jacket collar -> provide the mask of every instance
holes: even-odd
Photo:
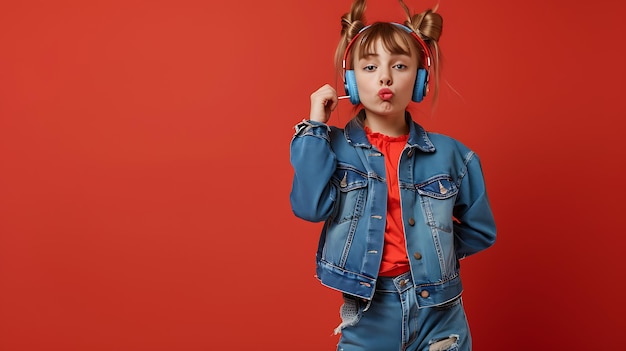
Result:
[[[360,147],[371,148],[372,146],[367,138],[364,128],[365,111],[362,108],[359,113],[346,124],[344,131],[346,141],[356,147]],[[413,148],[417,148],[424,152],[435,152],[435,147],[428,136],[426,132],[420,125],[413,121],[411,116],[408,111],[404,113],[406,121],[410,128],[407,146]]]

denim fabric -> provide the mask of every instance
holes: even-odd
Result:
[[[353,316],[342,316],[343,320],[350,319],[349,323],[342,328],[342,334],[337,347],[339,351],[471,351],[471,336],[460,297],[448,302],[444,305],[420,309],[417,305],[417,297],[418,292],[413,284],[410,273],[393,278],[385,277],[379,278],[374,296],[370,303],[360,298],[344,295],[344,304],[341,309],[355,311]]]
[[[304,121],[296,126],[296,132],[291,142],[290,159],[294,172],[290,201],[295,215],[309,221],[324,222],[316,256],[316,273],[322,284],[350,295],[371,300],[374,295],[382,255],[387,207],[387,186],[384,155],[369,143],[363,127],[364,112],[362,111],[342,129],[311,121]],[[398,163],[398,175],[403,223],[412,282],[420,293],[416,297],[416,305],[420,308],[442,305],[460,296],[462,291],[458,260],[491,246],[495,240],[495,225],[489,203],[478,156],[460,142],[441,134],[429,133],[411,119],[407,112],[406,119],[410,128],[409,137]]]

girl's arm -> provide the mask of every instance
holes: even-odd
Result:
[[[330,136],[331,130],[326,124],[309,120],[305,120],[296,126],[296,132],[291,142],[290,151],[290,159],[294,172],[292,187],[290,198],[292,209],[295,215],[303,219],[314,222],[326,220],[332,212],[334,202],[337,196],[335,188],[331,184],[330,180],[336,166],[336,157],[330,146]]]
[[[478,252],[487,248],[494,244],[496,236],[496,228],[493,216],[487,195],[482,169],[478,158],[473,152],[469,152],[468,157],[466,172],[463,177],[459,189],[460,189],[455,206],[454,213],[454,217],[459,220],[454,223],[454,231],[456,242],[456,252],[458,258],[463,258]]]
[[[331,177],[336,167],[336,157],[330,146],[330,134],[331,130],[326,124],[332,111],[336,108],[338,100],[336,91],[330,85],[326,84],[311,94],[310,119],[301,123],[296,126],[296,133],[292,139],[290,153],[290,160],[295,172],[290,197],[292,209],[295,215],[303,219],[314,222],[322,221],[330,216],[336,196],[336,192],[330,182]]]

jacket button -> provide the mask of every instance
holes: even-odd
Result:
[[[410,226],[414,226],[415,225],[415,221],[414,218],[411,217],[408,221],[408,222]]]
[[[412,147],[408,152],[407,155],[408,158],[411,158],[413,154],[414,150]]]
[[[429,292],[425,290],[424,290],[420,292],[420,296],[423,298],[425,298],[429,297]]]
[[[413,256],[414,256],[415,259],[420,260],[422,259],[422,255],[418,252],[415,252]]]

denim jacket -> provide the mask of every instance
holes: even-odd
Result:
[[[322,284],[348,294],[366,299],[373,297],[382,256],[387,208],[387,187],[384,157],[368,140],[363,127],[364,112],[362,111],[342,129],[307,120],[298,124],[290,146],[290,160],[294,170],[294,177],[290,197],[292,209],[295,215],[307,221],[318,222],[324,221],[316,257],[316,274]],[[410,128],[409,138],[399,160],[398,171],[402,219],[411,274],[416,287],[419,307],[441,305],[461,295],[462,287],[459,271],[459,259],[487,248],[494,243],[496,232],[478,156],[458,141],[444,135],[427,132],[406,113],[406,118]]]

